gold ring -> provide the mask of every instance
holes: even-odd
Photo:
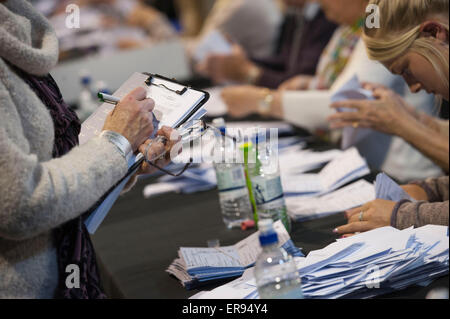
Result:
[[[353,128],[355,128],[355,129],[359,127],[359,123],[357,122],[353,122],[353,126],[352,124]]]

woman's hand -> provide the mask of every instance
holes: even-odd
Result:
[[[165,156],[157,160],[154,164],[162,168],[166,166],[177,156],[181,153],[181,137],[177,131],[173,129],[166,126],[164,126],[157,132],[157,136],[164,136],[168,142],[164,144],[160,142],[153,142],[153,143],[148,150],[148,154],[146,155],[147,147],[153,140],[148,140],[143,144],[139,147],[139,151],[145,156],[149,159],[156,158],[165,152]],[[146,162],[144,162],[137,174],[142,175],[151,174],[158,169],[150,165]]]
[[[346,212],[346,216],[348,220],[348,224],[334,229],[333,232],[344,235],[343,237],[347,237],[359,232],[365,232],[373,229],[392,225],[391,224],[391,216],[396,203],[392,201],[378,199],[364,205],[364,206],[352,209]]]
[[[233,117],[237,118],[241,118],[258,112],[259,105],[260,101],[264,98],[263,89],[257,87],[251,86],[236,86],[234,87],[230,87],[223,89],[222,93],[222,97],[227,106],[229,114]]]
[[[145,89],[140,87],[131,92],[122,99],[108,116],[102,129],[116,132],[124,136],[129,141],[134,153],[143,142],[151,136],[154,130],[153,123],[153,116],[152,112],[155,104],[153,100],[145,98],[147,93]]]
[[[299,75],[285,81],[280,85],[278,89],[284,91],[307,90],[309,87],[311,82],[314,78],[313,76],[303,75]]]
[[[197,65],[196,70],[197,72],[206,76],[210,77],[212,81],[218,84],[221,84],[228,81],[233,81],[241,83],[249,83],[249,80],[251,73],[260,72],[256,65],[249,60],[241,47],[235,44],[233,46],[232,53],[227,55],[221,54],[212,54],[207,57],[205,61]]]
[[[350,100],[333,103],[331,107],[336,109],[345,108],[355,109],[355,112],[343,112],[337,113],[329,117],[330,125],[331,129],[336,129],[351,126],[355,127],[371,128],[387,134],[396,135],[402,137],[405,131],[405,126],[417,121],[413,114],[411,114],[411,107],[405,102],[403,98],[394,92],[381,86],[372,84],[366,84],[366,88],[373,87],[373,94],[376,100]]]

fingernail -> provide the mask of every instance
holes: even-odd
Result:
[[[333,233],[338,233],[338,228],[334,228],[336,229],[333,229]]]

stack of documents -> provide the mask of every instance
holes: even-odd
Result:
[[[300,174],[317,169],[341,155],[343,152],[340,150],[333,150],[321,152],[314,152],[310,150],[305,150],[297,148],[291,148],[285,151],[279,153],[279,162],[281,175],[282,179],[289,180],[291,176]]]
[[[376,199],[381,199],[393,201],[407,200],[416,201],[408,195],[400,186],[384,173],[378,174],[374,185],[364,180],[360,180],[331,193],[316,197],[306,197],[302,195],[286,197],[286,203],[288,208],[289,214],[294,221],[304,221],[327,216],[336,213],[342,212],[365,204]]]
[[[357,149],[355,148],[351,148],[338,156],[324,167],[319,174],[305,174],[291,175],[287,176],[282,180],[284,192],[288,194],[295,194],[307,196],[319,196],[335,190],[348,183],[364,176],[370,173],[370,170],[365,159],[361,157]]]
[[[218,280],[241,276],[247,268],[252,267],[261,251],[258,237],[260,233],[256,232],[245,239],[232,246],[205,248],[191,248],[181,247],[178,253],[179,257],[172,263],[166,271],[180,280],[184,287],[188,289],[192,289],[204,283],[211,283]],[[303,256],[301,250],[294,245],[281,221],[277,221],[274,225],[275,230],[278,234],[280,246],[284,248],[289,254],[295,257],[299,257]]]
[[[368,298],[406,288],[412,285],[427,286],[434,279],[449,273],[449,247],[448,226],[428,225],[420,228],[400,230],[390,227],[380,228],[348,238],[342,239],[320,250],[310,252],[306,258],[296,258],[297,266],[302,279],[302,288],[305,298],[328,299],[343,298]],[[209,292],[204,292],[192,298],[209,298],[246,299],[259,298],[251,268],[241,278]]]
[[[374,185],[364,180],[358,181],[331,193],[317,197],[286,197],[286,203],[290,217],[296,221],[303,221],[323,217],[350,209],[356,207],[360,206],[375,199],[375,189]]]

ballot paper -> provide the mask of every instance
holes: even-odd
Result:
[[[179,257],[172,263],[166,271],[180,280],[183,285],[188,289],[193,289],[201,283],[209,282],[221,279],[241,276],[247,268],[253,266],[258,256],[262,252],[259,242],[259,232],[256,232],[245,239],[232,246],[215,247],[207,248],[197,248],[181,247],[178,253]],[[278,235],[279,242],[279,246],[284,248],[291,256],[303,256],[300,249],[294,246],[294,245],[281,221],[274,222],[274,228]]]
[[[369,90],[363,89],[357,75],[355,75],[332,95],[331,100],[332,103],[348,100],[373,100],[373,93]],[[343,130],[342,148],[345,149],[355,145],[364,139],[372,131],[369,129],[348,127]],[[338,112],[354,112],[358,110],[353,109],[343,108],[338,110]]]
[[[287,178],[284,178],[282,181],[284,192],[288,194],[295,194],[307,196],[319,196],[330,192],[348,183],[364,176],[370,173],[370,170],[365,159],[361,157],[357,149],[356,148],[352,148],[345,151],[328,164],[317,174],[305,174],[291,175]]]
[[[153,112],[155,116],[155,123],[159,125],[154,129],[156,131],[163,126],[176,127],[188,119],[192,120],[205,114],[206,113],[201,111],[202,107],[197,107],[207,98],[203,92],[187,88],[179,84],[157,77],[153,77],[150,87],[145,82],[150,76],[139,73],[134,73],[114,94],[117,98],[122,98],[131,91],[138,87],[142,87],[147,90],[147,98],[152,98],[156,103]],[[85,220],[85,224],[88,230],[91,234],[95,233],[131,177],[130,170],[127,177],[101,200],[98,206]],[[113,110],[115,106],[107,103],[103,103],[82,125],[81,132],[79,138],[81,144],[85,143],[92,138],[100,134],[107,116]],[[129,169],[142,158],[142,153],[131,158],[128,164]],[[183,92],[183,94],[179,94],[175,91]]]
[[[331,161],[341,155],[342,155],[342,150],[333,150],[321,152],[316,152],[309,150],[305,150],[298,148],[291,148],[284,151],[279,152],[279,163],[281,174],[282,179],[289,179],[293,175],[304,173],[318,168]]]
[[[447,275],[449,271],[449,249],[448,226],[429,225],[414,229],[410,228],[401,230],[390,227],[384,227],[339,240],[322,249],[310,252],[306,257],[295,258],[302,282],[302,290],[305,298],[314,299],[359,298],[368,298],[403,289],[413,285],[427,286],[436,278]],[[252,272],[249,268],[245,276],[211,291],[195,295],[194,299],[213,298],[228,299],[258,299],[258,294]]]
[[[298,222],[309,220],[326,216],[360,206],[375,199],[375,190],[374,185],[364,180],[360,180],[331,193],[318,197],[306,198],[302,196],[296,197],[286,197],[286,203],[290,217],[294,220]]]
[[[231,44],[226,39],[221,32],[217,30],[213,30],[205,36],[196,48],[193,57],[195,61],[200,62],[204,61],[210,54],[222,54],[226,55],[231,54],[232,50]]]
[[[394,181],[390,177],[384,173],[381,173],[377,175],[375,183],[376,195],[376,199],[381,199],[393,201],[397,202],[403,200],[409,200],[413,202],[417,201],[410,196]]]

